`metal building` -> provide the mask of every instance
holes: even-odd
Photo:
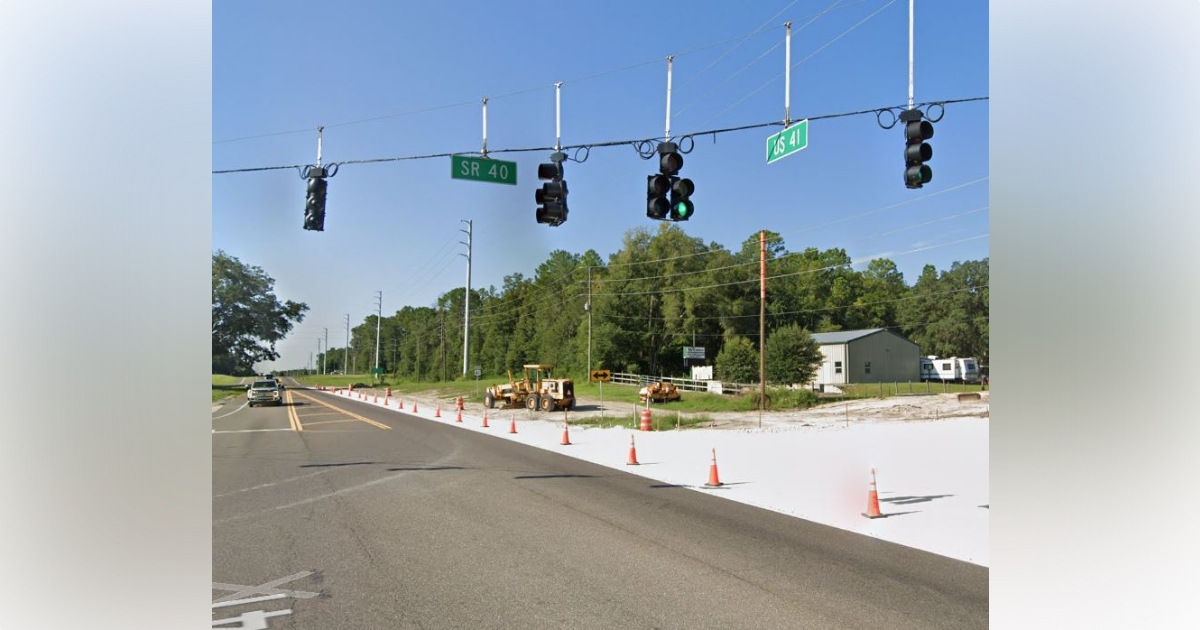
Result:
[[[917,344],[904,337],[885,328],[821,333],[813,333],[812,338],[819,344],[824,360],[812,385],[893,382],[914,382],[920,379],[920,350]]]

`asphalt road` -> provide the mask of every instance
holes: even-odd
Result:
[[[308,390],[289,389],[290,405],[238,409],[245,399],[232,401],[213,415],[213,618],[245,627],[323,630],[348,628],[832,628],[944,629],[985,628],[988,624],[988,569],[719,498],[719,494],[671,486],[531,447]]]

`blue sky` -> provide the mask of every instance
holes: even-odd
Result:
[[[554,83],[562,80],[562,141],[565,146],[663,137],[668,55],[673,54],[671,135],[697,134],[681,174],[695,181],[695,216],[681,227],[690,235],[733,249],[761,228],[781,233],[789,250],[843,248],[862,266],[875,255],[893,259],[911,285],[926,263],[945,270],[955,261],[982,259],[989,252],[988,100],[947,105],[932,140],[934,181],[918,191],[903,186],[902,130],[881,128],[872,114],[819,119],[810,124],[808,149],[765,165],[765,141],[779,126],[716,134],[699,133],[784,119],[784,21],[792,21],[791,116],[795,120],[905,105],[908,94],[908,2],[904,0],[788,0],[678,3],[594,2],[329,3],[225,0],[212,7],[212,170],[243,169],[316,163],[316,127],[324,125],[324,163],[479,151],[482,143],[482,97],[488,97],[488,147],[496,158],[518,163],[517,186],[451,180],[449,157],[345,165],[330,181],[324,233],[302,230],[304,183],[294,169],[212,175],[212,246],[262,268],[277,281],[276,296],[308,303],[311,311],[279,347],[281,359],[260,368],[303,368],[328,327],[331,346],[344,346],[346,314],[353,327],[375,312],[375,291],[382,291],[385,316],[408,305],[425,306],[465,281],[464,219],[474,221],[473,287],[499,286],[511,272],[530,276],[551,251],[615,253],[629,228],[659,226],[645,216],[645,177],[658,169],[627,144],[568,154],[586,161],[565,163],[571,217],[557,229],[534,223],[536,166],[550,151],[502,153],[497,150],[553,146],[555,140]],[[914,100],[919,102],[988,97],[988,4],[980,1],[916,0]]]

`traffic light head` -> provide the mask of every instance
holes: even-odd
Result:
[[[922,120],[920,112],[916,110],[908,110],[902,114],[901,120],[906,124],[904,128],[906,141],[905,152],[905,160],[906,164],[904,177],[906,187],[912,189],[919,189],[925,184],[930,182],[932,178],[932,172],[929,166],[923,163],[932,158],[932,147],[924,141],[933,137],[934,131],[932,123],[926,120]]]
[[[647,176],[647,216],[652,219],[661,220],[665,219],[670,209],[670,203],[667,197],[672,188],[671,178],[665,175],[660,174]]]
[[[683,157],[678,151],[678,145],[671,142],[663,142],[658,147],[658,151],[660,155],[659,171],[664,175],[670,177],[677,175],[683,165]]]
[[[567,197],[568,191],[561,162],[539,164],[537,177],[541,180],[550,180],[539,189],[535,190],[535,201],[538,205],[535,214],[536,223],[557,226],[565,222],[568,216]]]
[[[307,194],[303,229],[313,231],[323,231],[325,212],[327,185],[323,170],[310,172],[310,176],[307,181]]]
[[[682,178],[675,178],[672,184],[671,190],[670,209],[670,219],[674,221],[687,221],[694,213],[694,204],[690,201],[690,197],[694,192],[695,188],[693,183],[690,179]]]

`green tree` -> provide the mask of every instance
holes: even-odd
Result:
[[[767,378],[769,382],[784,384],[802,384],[813,380],[824,358],[818,344],[813,340],[809,332],[797,325],[793,324],[772,331],[768,338],[765,351]]]
[[[734,336],[726,341],[715,362],[715,370],[717,378],[721,380],[742,383],[756,382],[759,369],[759,357],[758,352],[748,338],[740,336]]]
[[[303,320],[308,305],[289,300],[281,303],[273,292],[274,280],[259,267],[247,265],[220,250],[212,256],[212,364],[214,373],[251,374],[255,363],[277,359],[279,355],[275,349],[275,343],[283,338],[295,325]]]

